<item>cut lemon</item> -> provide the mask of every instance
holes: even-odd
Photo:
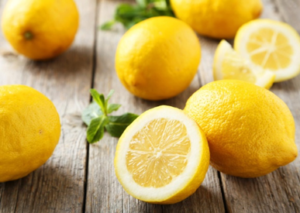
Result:
[[[120,138],[117,146],[114,165],[117,178],[127,192],[134,197],[143,201],[153,203],[169,204],[178,202],[193,194],[203,181],[209,165],[209,150],[206,138],[199,126],[181,110],[167,106],[160,106],[147,111],[138,118],[128,127]]]
[[[236,51],[234,51],[230,44],[226,40],[222,40],[218,46],[215,54],[214,59],[213,70],[214,80],[229,79],[233,79],[245,81],[249,82],[268,89],[272,86],[275,76],[275,74],[269,71],[264,71],[263,69],[256,67],[252,67],[250,63],[246,60],[241,57]]]
[[[275,82],[278,82],[293,78],[300,73],[300,38],[297,32],[290,26],[284,23],[278,21],[259,19],[250,22],[242,26],[237,33],[234,44],[234,48],[241,56],[250,61],[252,65],[263,69],[271,71],[276,75]]]

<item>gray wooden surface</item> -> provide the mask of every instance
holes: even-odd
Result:
[[[70,50],[55,59],[45,62],[33,62],[15,54],[0,32],[0,85],[11,84],[23,84],[31,86],[46,94],[55,104],[61,116],[62,122],[62,136],[54,154],[45,165],[26,177],[16,181],[4,183],[0,183],[0,213],[23,212],[27,213],[68,212],[203,212],[234,212],[238,213],[275,212],[300,212],[300,158],[288,165],[266,176],[254,179],[242,179],[222,174],[210,167],[203,183],[196,193],[182,202],[172,205],[156,205],[144,203],[129,196],[122,188],[115,177],[113,165],[114,154],[117,140],[106,135],[101,142],[93,145],[88,145],[85,140],[85,128],[80,121],[80,112],[90,103],[89,89],[93,87],[106,94],[111,88],[116,91],[111,101],[121,103],[122,107],[118,113],[127,112],[141,113],[150,108],[163,104],[170,105],[183,108],[188,97],[199,88],[212,80],[211,70],[214,51],[219,41],[199,36],[202,49],[202,61],[197,75],[188,89],[178,96],[169,100],[157,102],[145,101],[135,97],[126,91],[117,78],[114,67],[114,57],[117,44],[125,31],[121,26],[117,26],[113,31],[99,31],[98,26],[112,17],[115,8],[121,1],[76,0],[81,16],[80,28],[75,41]],[[285,21],[291,24],[300,34],[300,0],[264,0],[264,10],[262,17]],[[284,100],[290,108],[296,121],[296,142],[300,149],[300,76],[286,82],[275,84],[271,90]],[[0,0],[0,15],[4,4],[7,0]]]

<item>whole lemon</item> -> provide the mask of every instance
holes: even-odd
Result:
[[[238,30],[243,24],[252,20],[260,16],[262,9],[262,5],[261,0],[250,0],[246,1],[242,0],[197,0],[171,0],[171,5],[177,17],[182,20],[189,24],[194,30],[200,34],[211,37],[220,39],[225,38],[233,38]]]
[[[55,107],[51,101],[44,95],[32,88],[20,85],[13,85],[9,86],[0,86],[0,148],[0,182],[15,180],[24,177],[45,163],[52,154],[59,140],[60,134],[60,119]]]
[[[191,28],[183,22],[177,19],[169,17],[154,17],[141,22],[130,29],[123,37],[119,43],[117,49],[115,63],[117,73],[123,85],[133,94],[144,99],[153,100],[158,100],[170,98],[177,95],[188,87],[195,75],[200,61],[201,53],[199,40]]]
[[[296,158],[298,153],[295,141],[295,126],[293,117],[289,109],[285,103],[273,93],[265,89],[250,83],[236,80],[221,80],[207,84],[192,95],[187,102],[184,111],[197,122],[205,133],[209,144],[211,155],[211,165],[218,170],[227,174],[242,177],[256,177],[268,174],[278,168],[291,162]]]
[[[65,51],[72,44],[78,28],[79,22],[79,16],[77,8],[73,0],[9,0],[5,6],[2,18],[2,29],[6,38],[17,52],[31,59],[38,60],[48,59],[56,56]]]

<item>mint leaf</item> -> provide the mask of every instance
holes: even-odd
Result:
[[[108,105],[108,102],[113,94],[114,92],[114,90],[110,90],[110,92],[108,94],[106,99],[105,100],[105,106],[107,109]]]
[[[91,120],[93,120],[95,118],[102,116],[103,114],[99,106],[96,102],[91,103],[86,109],[85,108],[82,114],[82,119],[87,126],[89,126],[91,122]]]
[[[108,118],[104,116],[100,116],[100,117],[95,118],[92,120],[91,121],[89,127],[88,125],[87,134],[87,139],[89,143],[94,143],[99,141],[103,137],[104,133],[104,126],[107,124]]]
[[[109,104],[108,106],[107,113],[109,114],[113,112],[113,111],[117,111],[121,106],[120,104]]]
[[[108,122],[105,128],[110,135],[114,137],[120,137],[125,130],[138,116],[138,115],[131,113],[126,113],[120,116],[109,116],[108,118]]]
[[[100,107],[103,113],[105,112],[105,102],[103,94],[99,94],[95,89],[91,89],[90,92],[94,100]]]
[[[146,7],[148,3],[147,0],[136,0],[137,5],[141,6],[142,7]]]
[[[126,29],[128,29],[139,22],[152,17],[159,16],[170,16],[174,17],[174,14],[171,8],[170,1],[168,0],[136,0],[136,4],[135,5],[124,3],[120,4],[116,9],[114,16],[114,19],[108,22],[104,23],[101,27],[102,30],[106,30],[111,29],[111,28],[114,24],[118,22],[122,24]]]
[[[99,94],[95,89],[91,89],[90,92],[94,100],[82,113],[82,119],[84,123],[88,126],[87,131],[87,141],[90,143],[94,143],[102,139],[105,131],[105,129],[114,137],[119,137],[127,127],[129,125],[139,116],[131,113],[126,113],[120,116],[109,116],[108,114],[113,113],[111,112],[116,111],[122,106],[119,104],[110,104],[108,103],[110,99],[114,92],[112,89],[105,100],[104,94]]]
[[[163,10],[168,10],[168,6],[166,1],[162,0],[163,1],[159,0],[161,1],[156,1],[153,3],[156,9],[157,8],[159,10],[165,11]]]
[[[107,22],[103,24],[102,24],[100,28],[102,29],[100,30],[110,30],[116,22],[115,20],[111,20]]]

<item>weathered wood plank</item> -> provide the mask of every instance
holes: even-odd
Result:
[[[277,170],[274,172],[265,176],[253,179],[244,179],[222,174],[221,175],[224,188],[226,204],[229,212],[239,213],[242,212],[279,212],[277,213],[288,212],[292,213],[296,212],[300,212],[300,172],[299,168],[300,164],[300,158],[298,157],[294,162]],[[300,82],[300,76],[299,76],[291,80],[273,85],[271,91],[284,100],[291,110],[294,116],[296,124],[296,143],[300,149]],[[282,20],[286,21],[295,27],[299,31],[300,30],[299,26],[300,18],[299,14],[300,6],[299,1],[287,1],[277,1],[278,8],[271,0],[264,0],[264,11],[262,15],[263,18],[269,18],[277,20]]]
[[[276,6],[276,8],[281,16],[282,19],[286,22],[293,26],[298,32],[299,34],[300,30],[300,22],[299,24],[300,16],[299,10],[300,8],[300,0],[292,0],[286,1],[274,0],[274,2]]]
[[[166,205],[166,206],[147,204],[132,197],[127,194],[117,180],[115,176],[113,163],[116,144],[118,140],[106,135],[101,142],[91,145],[89,149],[89,168],[86,212],[181,212],[224,212],[224,209],[218,176],[216,171],[210,168],[204,182],[197,192],[184,201],[175,205]],[[122,104],[119,113],[130,112],[141,113],[148,109],[162,104],[175,106],[181,108],[183,108],[188,97],[196,90],[200,87],[199,76],[195,78],[192,84],[188,89],[178,96],[169,100],[157,102],[146,101],[135,97],[128,92],[121,84],[115,72],[114,63],[115,52],[118,42],[125,31],[120,26],[111,31],[99,31],[97,38],[97,58],[95,80],[95,88],[100,91],[107,94],[111,88],[116,92],[110,101]],[[101,1],[98,8],[99,12],[98,19],[99,25],[112,17],[116,6],[119,2]],[[203,54],[202,62],[205,61],[207,56]]]
[[[62,123],[62,133],[60,141],[53,155],[46,164],[31,174],[24,178],[19,180],[0,184],[0,213],[23,212],[29,213],[52,212],[82,212],[84,200],[84,185],[85,181],[87,146],[85,140],[85,129],[82,125],[81,118],[74,115],[74,113],[79,112],[89,104],[89,89],[91,84],[93,65],[94,43],[96,0],[77,0],[77,4],[80,11],[81,20],[80,29],[77,35],[76,40],[71,49],[62,55],[52,60],[44,62],[33,62],[15,54],[4,39],[0,32],[0,85],[9,84],[23,84],[31,86],[48,96],[55,104],[60,114]],[[1,1],[1,8],[3,8],[4,1]]]

